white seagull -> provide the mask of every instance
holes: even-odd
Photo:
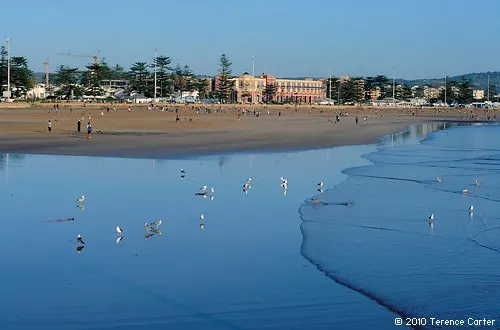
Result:
[[[246,182],[249,183],[252,181],[252,177],[251,179],[250,177],[246,179]]]
[[[476,186],[480,186],[480,182],[476,179],[475,184]]]
[[[80,211],[84,211],[84,207],[85,208],[83,204],[80,204],[76,206],[82,210]]]
[[[205,192],[207,190],[207,186],[205,185],[203,186],[201,186],[199,190],[201,191],[199,192]]]
[[[116,231],[120,236],[124,230],[118,226],[116,227]]]
[[[83,203],[85,199],[85,196],[83,194],[78,198],[77,197],[77,201],[80,203]]]
[[[473,213],[474,209],[474,207],[472,204],[469,208],[469,213]]]
[[[282,182],[282,184],[285,184],[286,185],[288,181],[286,178],[282,177],[280,177],[280,178]]]
[[[470,190],[466,188],[462,190],[463,194],[467,194],[469,191]]]
[[[324,185],[324,182],[322,181],[317,184],[320,188],[321,187]]]
[[[435,214],[433,212],[429,217],[429,222],[431,223],[434,219]]]
[[[201,222],[200,227],[201,231],[205,230],[204,229],[204,224],[202,223]]]
[[[211,188],[210,189],[211,194],[213,194],[215,191],[213,187]]]
[[[84,243],[83,239],[79,233],[77,236],[77,242],[80,244],[85,244],[85,241]]]
[[[204,215],[202,212],[200,215],[200,220],[203,221],[204,219]]]
[[[116,244],[119,244],[120,242],[123,238],[122,236],[118,236],[116,239]]]
[[[144,223],[144,225],[147,231],[150,231],[151,229],[150,225],[148,223]]]
[[[438,183],[442,183],[442,178],[438,176],[437,179],[437,181]]]
[[[156,226],[157,227],[162,224],[162,220],[158,220],[156,221],[151,223],[152,226]]]
[[[248,189],[251,188],[250,184],[247,182],[245,182],[245,184],[243,186],[244,189]]]

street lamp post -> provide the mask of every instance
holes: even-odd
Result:
[[[7,102],[10,102],[11,95],[10,88],[10,41],[11,43],[10,35],[7,39],[7,80]]]

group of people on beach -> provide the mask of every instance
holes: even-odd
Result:
[[[89,139],[91,138],[92,128],[91,122],[89,121],[87,125],[87,138]],[[80,118],[77,122],[77,132],[80,133],[81,131],[81,122]],[[48,132],[51,132],[52,130],[52,121],[50,120],[48,120]]]

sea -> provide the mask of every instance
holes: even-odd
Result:
[[[238,153],[167,159],[139,159],[13,154],[0,154],[0,199],[1,219],[0,242],[0,329],[335,329],[462,328],[439,325],[444,320],[464,321],[463,328],[496,329],[500,322],[500,126],[475,123],[432,123],[412,125],[406,130],[385,136],[378,144],[291,152]],[[484,319],[485,324],[467,325]],[[288,180],[285,190],[281,178]],[[84,202],[76,201],[83,194]]]

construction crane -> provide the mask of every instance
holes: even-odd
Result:
[[[94,64],[99,64],[99,50],[97,50],[97,54],[94,55],[90,54],[74,54],[69,52],[65,53],[58,53],[58,55],[68,56],[85,57],[89,57],[94,59]]]
[[[48,88],[49,86],[49,59],[48,57],[44,63],[43,61],[43,63],[45,67],[45,87]]]

